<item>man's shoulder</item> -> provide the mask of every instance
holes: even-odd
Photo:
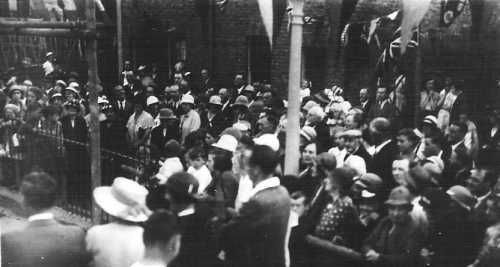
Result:
[[[256,193],[252,199],[258,202],[264,202],[273,201],[271,202],[280,201],[289,202],[290,200],[289,194],[286,188],[281,185],[279,185],[279,186],[267,188]]]

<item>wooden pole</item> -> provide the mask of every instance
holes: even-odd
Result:
[[[288,90],[288,103],[286,137],[285,164],[285,175],[297,175],[299,170],[299,163],[300,153],[299,149],[300,127],[300,88],[302,52],[303,24],[303,12],[304,0],[291,0],[290,3],[292,8],[291,35],[289,71]]]
[[[122,9],[121,0],[116,0],[116,22],[117,42],[117,51],[118,71],[118,78],[119,80],[123,71],[123,39],[122,34],[123,36],[122,27]]]
[[[422,46],[420,35],[420,25],[417,29],[417,40],[418,44],[416,48],[415,69],[415,74],[414,79],[415,83],[414,90],[414,126],[417,127],[420,121],[420,94],[422,83],[423,83],[422,78],[422,50],[421,46]]]
[[[97,65],[97,39],[88,39],[86,47],[86,54],[88,65],[89,100],[90,118],[90,151],[91,173],[91,190],[101,185],[101,169],[100,146],[99,111],[97,101],[98,94],[97,89],[98,78]],[[96,32],[96,24],[95,5],[94,0],[86,0],[86,9],[87,29],[91,32]],[[94,201],[92,201],[92,222],[99,225],[101,217],[101,211]]]

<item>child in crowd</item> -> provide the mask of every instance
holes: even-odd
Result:
[[[187,172],[194,176],[198,181],[199,185],[198,189],[198,193],[203,193],[208,185],[212,182],[212,177],[210,171],[206,165],[207,159],[207,154],[202,148],[196,147],[191,149],[187,152],[187,156],[188,162],[190,167],[188,168]]]

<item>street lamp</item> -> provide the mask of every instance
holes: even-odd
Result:
[[[299,170],[299,165],[300,153],[299,149],[300,137],[300,90],[302,50],[303,22],[304,13],[303,15],[304,0],[290,0],[289,3],[292,10],[291,12],[290,49],[289,71],[288,88],[288,109],[287,114],[286,137],[285,162],[285,175],[297,175]]]

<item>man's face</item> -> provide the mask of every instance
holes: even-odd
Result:
[[[131,70],[131,62],[129,61],[125,61],[124,64],[124,70],[129,71],[127,70]]]
[[[473,194],[477,195],[483,192],[485,192],[489,190],[488,186],[489,186],[485,180],[485,176],[486,172],[484,170],[474,169],[473,169],[469,178],[465,181],[466,185],[466,186]]]
[[[424,154],[427,157],[433,156],[437,156],[441,150],[440,147],[432,142],[432,139],[428,138],[425,138],[423,155]]]
[[[316,145],[314,144],[310,144],[305,147],[303,152],[302,153],[302,162],[307,165],[313,164],[316,157]]]
[[[116,89],[115,87],[114,93],[115,91],[115,95],[118,100],[123,100],[125,97],[125,90],[121,87],[117,87]]]
[[[271,133],[273,130],[273,126],[271,122],[269,121],[267,117],[264,117],[258,121],[257,124],[258,129],[263,132],[267,133]]]
[[[409,169],[409,162],[406,160],[395,160],[392,165],[392,174],[395,181],[398,185],[408,186],[407,177]]]
[[[291,199],[291,210],[297,214],[298,214],[299,217],[303,215],[304,214],[306,209],[305,202],[305,197],[301,197],[297,199]]]
[[[22,93],[20,91],[17,91],[13,92],[12,96],[12,100],[16,101],[20,101],[21,97],[22,97]]]
[[[334,140],[335,144],[340,148],[338,149],[343,149],[345,146],[345,138],[339,134],[336,134]]]
[[[382,87],[380,88],[378,88],[377,91],[376,96],[376,100],[379,102],[383,101],[387,99],[387,89]]]
[[[392,223],[397,225],[404,224],[410,217],[409,212],[410,210],[408,206],[404,205],[389,205],[388,208],[388,215]]]
[[[486,201],[486,214],[490,222],[496,222],[500,221],[500,199],[496,198],[491,198]]]
[[[359,93],[359,97],[361,102],[366,102],[364,101],[368,100],[368,90],[366,89],[361,89]]]
[[[146,88],[146,93],[145,91],[146,97],[151,96],[155,95],[154,94],[154,88],[149,86],[149,87]]]
[[[403,135],[399,135],[398,137],[397,135],[397,144],[400,152],[404,153],[408,152],[412,149],[412,145],[410,141],[409,141],[407,136]]]
[[[454,144],[464,139],[464,135],[460,130],[460,128],[456,125],[452,124],[449,128],[448,140],[452,143]]]
[[[355,137],[346,137],[344,142],[346,149],[349,153],[353,153],[359,148],[360,142],[359,144],[359,139]]]
[[[204,69],[202,69],[200,73],[201,78],[204,80],[208,79],[209,77],[208,70]]]
[[[180,85],[180,84],[183,79],[183,78],[182,74],[178,73],[177,73],[175,74],[174,75],[174,83]]]
[[[265,105],[270,105],[272,100],[272,94],[269,92],[267,92],[263,94],[263,98]]]
[[[241,86],[243,83],[243,76],[241,75],[236,75],[234,79],[234,85],[237,86]]]
[[[434,80],[430,80],[426,82],[426,89],[430,91],[433,91],[435,88],[435,84]]]
[[[222,102],[226,102],[229,98],[229,93],[227,89],[223,88],[219,90],[219,94],[221,98]]]

